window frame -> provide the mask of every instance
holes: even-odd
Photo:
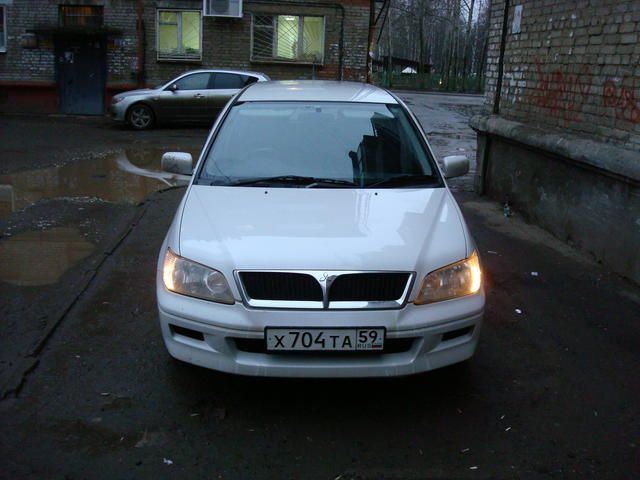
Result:
[[[0,5],[0,9],[1,9],[3,14],[2,17],[2,31],[0,35],[3,39],[3,43],[0,47],[0,53],[7,53],[7,43],[8,39],[7,30],[7,10],[6,5]]]
[[[178,88],[177,92],[178,91],[182,91],[186,92],[200,90],[209,90],[212,83],[213,76],[216,72],[206,71],[195,71],[193,72],[189,72],[174,80],[169,82],[169,86],[174,84],[178,85],[180,81],[182,81],[187,78],[192,76],[199,75],[205,75],[203,74],[209,75],[205,88],[198,88],[190,89]],[[162,90],[166,90],[170,87],[168,87]]]
[[[248,85],[247,80],[243,81],[242,77],[252,78],[255,79],[253,83],[259,81],[257,76],[246,73],[238,73],[230,71],[217,71],[212,73],[213,77],[212,76],[211,90],[240,90]],[[218,75],[231,75],[235,77],[238,77],[243,84],[242,86],[235,88],[217,88],[217,79]]]
[[[313,65],[323,66],[325,61],[326,23],[326,15],[281,13],[255,12],[251,12],[251,19],[250,44],[250,61],[253,63],[273,63],[290,64]],[[298,18],[298,50],[297,54],[298,58],[289,60],[289,59],[277,57],[275,53],[277,48],[277,16],[292,16]],[[272,17],[272,29],[274,39],[272,49],[272,56],[269,58],[258,58],[254,57],[254,42],[255,16],[268,16]],[[302,56],[304,48],[304,18],[322,18],[322,33],[320,42],[321,48],[321,58],[318,62],[305,60],[300,58]]]
[[[60,4],[58,7],[58,23],[61,28],[102,28],[104,25],[104,5],[90,5]],[[86,9],[93,12],[94,14],[88,15],[78,14],[79,12],[72,13],[74,9]],[[78,21],[78,19],[91,19],[86,24],[82,21]]]
[[[156,29],[156,60],[159,62],[202,62],[203,38],[203,15],[201,10],[193,9],[167,8],[156,8],[156,21],[155,25]],[[160,41],[160,16],[161,12],[175,12],[179,14],[177,17],[177,34],[179,47],[182,48],[181,42],[182,40],[182,12],[195,12],[199,14],[200,21],[199,28],[199,46],[198,55],[176,54],[162,54],[159,47]]]

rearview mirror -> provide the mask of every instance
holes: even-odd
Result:
[[[469,162],[466,156],[458,155],[453,156],[448,156],[443,159],[444,169],[445,178],[449,178],[458,177],[467,174],[469,170]]]
[[[163,171],[184,175],[192,175],[193,169],[193,159],[191,153],[181,152],[167,152],[162,155],[161,162],[161,167]]]
[[[178,90],[178,86],[175,82],[168,87],[168,90],[174,92]]]

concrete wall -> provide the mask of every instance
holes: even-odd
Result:
[[[515,211],[531,221],[544,227],[558,237],[587,252],[616,271],[640,283],[640,104],[640,0],[513,0],[509,2],[502,80],[497,114],[491,115],[498,93],[499,63],[505,0],[493,0],[488,53],[486,96],[487,115],[472,118],[471,125],[478,133],[478,142],[476,190],[503,202],[508,199]],[[520,32],[512,30],[517,5],[523,7]]]
[[[478,155],[486,161],[481,167],[484,183],[484,193],[502,203],[508,201],[513,211],[525,217],[529,221],[543,227],[560,239],[592,255],[594,259],[606,264],[614,270],[640,283],[640,163],[636,167],[630,154],[615,163],[615,147],[586,142],[573,143],[564,139],[567,150],[564,154],[552,153],[548,145],[563,141],[555,134],[549,134],[512,122],[504,122],[494,117],[483,125],[474,124],[481,132],[479,136]],[[587,153],[592,148],[595,155]]]

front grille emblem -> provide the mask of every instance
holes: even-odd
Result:
[[[328,308],[329,304],[329,289],[336,277],[336,275],[330,275],[326,272],[316,275],[316,279],[317,279],[321,287],[323,296],[323,307],[324,309]]]

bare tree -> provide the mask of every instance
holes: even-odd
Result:
[[[430,72],[440,78],[443,88],[454,90],[465,89],[465,79],[469,78],[482,79],[485,59],[488,13],[488,0],[389,0],[389,10],[380,23],[377,44],[378,55],[387,57],[388,63],[386,70],[390,73],[392,57],[416,62],[419,75]]]
[[[471,33],[473,14],[474,10],[475,0],[471,0],[470,5],[468,11],[468,16],[466,36],[466,42],[464,48],[463,68],[462,75],[462,80],[463,82],[462,89],[464,89],[464,82],[467,76],[468,68],[468,60],[469,52],[472,47],[472,42]]]

